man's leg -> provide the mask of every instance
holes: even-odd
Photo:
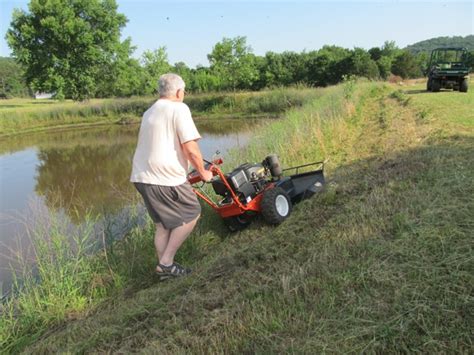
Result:
[[[156,225],[156,229],[154,241],[157,257],[159,261],[160,263],[161,261],[164,253],[168,244],[171,230],[165,229],[162,223],[157,223]]]
[[[199,215],[195,220],[176,228],[172,229],[169,236],[169,240],[165,249],[165,250],[160,259],[160,263],[165,266],[168,266],[174,263],[174,258],[177,251],[189,235],[194,228],[199,218]]]

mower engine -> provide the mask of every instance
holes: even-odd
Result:
[[[275,155],[270,155],[261,163],[246,163],[241,165],[225,176],[232,189],[242,202],[248,202],[252,199],[259,193],[264,190],[265,186],[274,178],[278,178],[281,174],[281,170],[278,159]],[[221,179],[216,179],[211,182],[216,195],[217,194],[224,197],[230,201],[230,193]]]
[[[258,193],[263,190],[267,182],[268,173],[262,164],[253,164],[247,163],[241,165],[225,176],[232,189],[239,197],[242,202],[248,201],[254,197]],[[221,179],[212,180],[212,185],[215,193],[224,197],[230,197],[230,194],[228,190]]]

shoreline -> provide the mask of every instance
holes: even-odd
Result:
[[[0,102],[0,138],[4,138],[22,134],[61,129],[109,124],[125,125],[140,122],[142,115],[156,98],[144,97],[131,97],[133,98],[95,99],[87,103],[47,101],[41,102],[24,99],[14,99],[10,102]],[[280,117],[284,112],[295,107],[299,107],[310,101],[319,95],[321,89],[309,88],[298,89],[292,88],[285,88],[255,92],[221,93],[191,95],[184,101],[190,108],[195,120],[210,119],[226,119],[230,118],[241,119],[274,118]]]

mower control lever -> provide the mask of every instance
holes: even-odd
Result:
[[[211,162],[205,159],[202,160],[205,162],[204,166],[205,170],[208,170],[212,172],[214,177],[215,176],[219,174],[215,168],[215,165],[220,165],[224,162],[221,158],[217,158],[219,159],[216,159]],[[206,183],[201,178],[198,172],[194,169],[192,171],[188,173],[187,178],[187,179],[191,184],[192,185],[196,183],[201,182]],[[208,181],[209,184],[212,181]]]

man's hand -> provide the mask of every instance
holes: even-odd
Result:
[[[211,171],[205,169],[204,166],[202,156],[200,151],[199,146],[196,141],[189,141],[181,145],[187,158],[191,163],[196,170],[203,181],[208,182],[212,179],[213,175]]]
[[[200,176],[203,181],[208,182],[212,179],[213,175],[213,173],[209,170],[204,170],[201,174],[200,172]]]

